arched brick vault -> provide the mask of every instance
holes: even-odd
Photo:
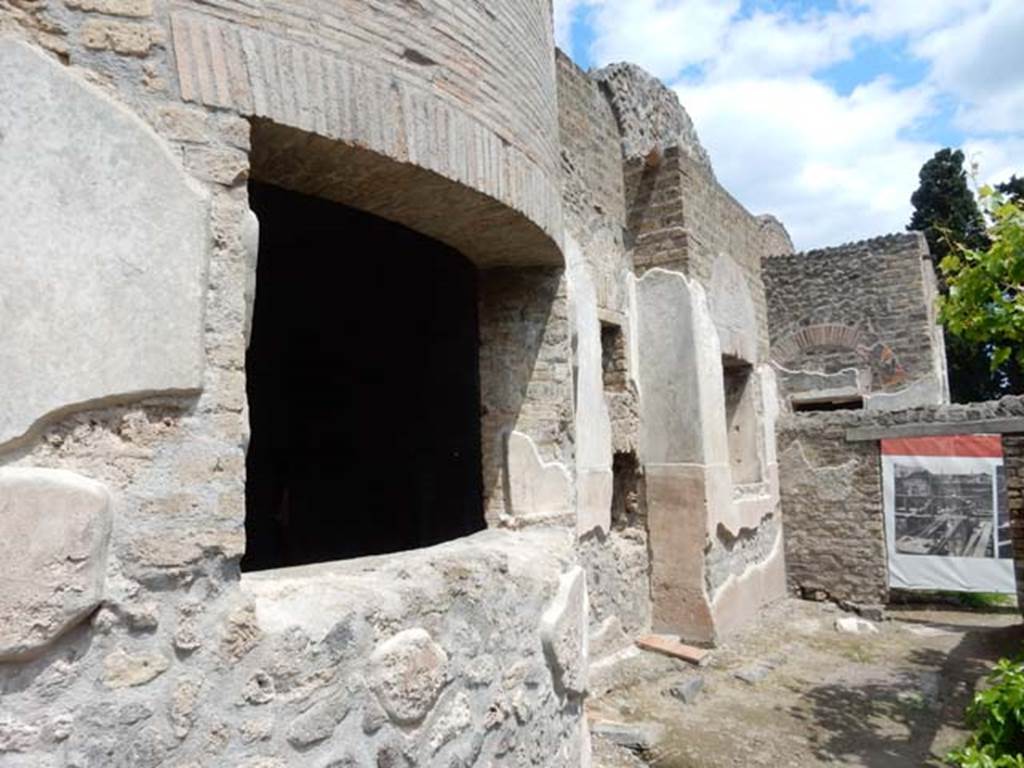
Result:
[[[530,219],[485,194],[416,165],[398,161],[368,149],[259,119],[253,121],[251,166],[254,178],[370,212],[446,243],[465,255],[479,267],[561,265],[563,256],[556,242]]]
[[[415,4],[379,4],[373,27],[353,25],[344,7],[318,9],[318,22],[313,33],[304,3],[252,19],[234,4],[213,2],[201,13],[178,11],[171,16],[173,47],[182,100],[234,111],[257,120],[258,131],[274,131],[260,119],[303,132],[288,137],[289,146],[329,160],[316,170],[326,178],[316,193],[401,223],[456,247],[480,266],[561,264],[562,221],[554,66],[547,0],[514,0],[485,11],[472,2],[455,15],[475,35],[473,59],[466,58],[461,37],[441,24],[422,22]],[[264,166],[264,181],[274,167],[272,156],[253,159]]]

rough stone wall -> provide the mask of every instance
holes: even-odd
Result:
[[[638,409],[635,362],[629,352],[635,321],[630,284],[632,265],[625,247],[625,204],[620,136],[613,111],[596,82],[559,51],[557,59],[566,254],[573,319],[572,342],[576,390],[574,399],[577,449],[577,526],[581,536],[579,547],[581,562],[586,570],[590,597],[590,627],[596,654],[610,653],[650,627],[649,559],[644,528],[613,529],[611,515],[614,489],[613,452],[637,454]],[[623,346],[619,386],[609,389],[605,380],[602,340],[607,325],[616,327]]]
[[[1000,400],[964,405],[925,406],[901,411],[846,411],[788,414],[779,420],[779,454],[782,504],[789,588],[796,592],[863,604],[880,604],[888,599],[888,578],[884,531],[879,441],[845,441],[846,430],[857,427],[892,427],[911,424],[941,425],[1024,416],[1024,397],[1006,397]],[[1003,442],[1009,489],[1012,476],[1016,494],[1011,494],[1011,513],[1015,526],[1015,547],[1019,548],[1021,436],[1004,434]],[[1018,573],[1023,562],[1017,554]]]
[[[845,438],[846,424],[842,418],[824,414],[796,414],[783,418],[778,432],[781,494],[788,582],[790,589],[803,596],[870,605],[887,603],[888,581],[882,502],[881,468],[878,442],[846,443]]]
[[[782,557],[774,431],[774,377],[767,367],[768,341],[766,302],[760,264],[765,254],[792,249],[784,229],[773,217],[753,217],[717,183],[684,109],[670,90],[633,66],[621,65],[597,74],[613,107],[623,139],[625,187],[631,255],[640,278],[637,285],[641,411],[641,456],[646,466],[651,542],[655,625],[701,641],[713,641],[740,625],[760,605],[782,592]],[[749,415],[739,429],[754,437],[746,452],[759,466],[734,479],[729,457],[723,364],[726,359],[749,367]]]
[[[772,338],[772,360],[784,370],[837,374],[847,368],[860,370],[862,394],[907,392],[908,396],[892,402],[891,408],[948,402],[942,334],[934,320],[934,281],[925,241],[918,232],[888,236],[832,248],[793,255],[776,255],[764,261],[764,277],[769,299],[769,322]],[[819,388],[836,388],[836,382],[823,381]]]
[[[1014,555],[1018,603],[1020,610],[1024,613],[1024,435],[1016,434],[1003,436],[1004,464],[1006,477],[1008,512],[1009,512]]]
[[[384,765],[520,762],[555,766],[581,764],[588,744],[580,702],[585,686],[587,601],[571,537],[566,531],[491,532],[407,556],[241,577],[247,428],[244,361],[255,253],[254,223],[247,202],[251,118],[261,117],[306,133],[292,148],[320,150],[319,141],[346,141],[361,180],[378,191],[367,206],[461,244],[474,221],[480,234],[466,247],[478,263],[527,265],[521,270],[483,270],[481,291],[492,299],[482,330],[519,378],[487,389],[500,418],[512,413],[545,454],[572,463],[572,379],[565,279],[560,268],[561,212],[549,3],[544,0],[505,3],[491,12],[470,1],[435,10],[421,4],[360,4],[325,8],[306,3],[64,2],[0,3],[0,63],[30,84],[80,96],[88,108],[70,116],[62,99],[32,100],[15,78],[0,78],[0,134],[33,140],[33,152],[4,152],[16,144],[0,139],[0,171],[9,195],[42,187],[55,204],[34,237],[60,225],[76,201],[61,201],[60,177],[36,174],[36,160],[60,157],[120,194],[85,212],[65,268],[41,274],[11,242],[33,242],[23,230],[35,220],[4,219],[0,261],[6,271],[54,290],[71,337],[38,323],[21,342],[40,354],[58,343],[77,344],[95,357],[95,366],[39,369],[28,384],[60,400],[38,402],[4,383],[5,399],[22,409],[4,428],[21,436],[0,452],[0,524],[5,572],[23,586],[0,597],[0,763],[19,767]],[[187,249],[182,291],[151,289],[145,279],[174,267],[143,227],[153,220],[144,187],[153,183],[167,213],[199,206],[198,223],[175,212],[156,233]],[[94,319],[108,310],[110,286],[131,320],[124,339],[104,333]],[[84,146],[71,117],[103,129]],[[451,207],[411,222],[424,200]],[[173,366],[192,344],[201,362]],[[359,192],[338,183],[331,193],[346,201]],[[137,152],[146,153],[163,175],[137,164]],[[458,50],[460,40],[480,43],[471,57]],[[56,384],[96,384],[65,394]],[[481,361],[498,378],[498,360]],[[95,174],[88,157],[107,161]],[[400,191],[422,194],[412,206]],[[40,577],[63,571],[66,581]]]
[[[711,160],[701,143],[689,115],[681,108],[677,98],[664,84],[638,66],[627,63],[616,63],[595,71],[592,77],[600,84],[607,95],[617,117],[622,139],[622,155],[628,161],[645,158],[653,152],[660,153],[672,148],[678,148],[709,173],[713,175]]]

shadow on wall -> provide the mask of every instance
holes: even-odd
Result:
[[[270,387],[288,377],[291,415],[249,386],[254,431],[249,462],[247,569],[267,568],[410,549],[466,535],[496,521],[506,503],[501,477],[505,462],[504,437],[513,428],[527,432],[543,452],[553,453],[571,421],[571,388],[562,394],[559,383],[570,378],[561,266],[536,266],[546,259],[519,242],[517,251],[506,248],[496,261],[515,258],[517,266],[496,266],[486,245],[502,228],[506,242],[536,236],[535,226],[473,217],[478,193],[434,179],[437,195],[425,198],[422,180],[433,176],[373,153],[258,119],[253,125],[251,205],[262,221],[253,338],[250,386],[259,370]],[[306,477],[304,498],[295,497],[300,489],[265,488],[280,472],[256,460],[276,428],[279,464]],[[310,521],[296,545],[281,541],[300,507]],[[264,496],[264,520],[278,520],[268,531],[253,518],[254,499]],[[472,225],[480,234],[464,252],[455,248]],[[283,419],[308,425],[300,430],[273,425]],[[277,351],[261,356],[269,336]]]
[[[510,431],[515,429],[530,435],[545,461],[557,458],[561,440],[571,424],[571,377],[568,353],[568,322],[561,293],[563,270],[559,268],[529,267],[525,268],[496,268],[481,271],[479,277],[481,424],[483,463],[483,492],[488,523],[494,525],[501,513],[510,511],[506,472],[506,445]]]

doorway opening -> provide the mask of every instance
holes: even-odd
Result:
[[[252,335],[246,365],[251,437],[247,460],[246,503],[247,550],[241,568],[251,571],[412,549],[463,536],[484,528],[481,470],[478,298],[477,269],[456,250],[397,224],[349,207],[258,182],[250,183],[250,205],[260,219],[260,241]]]

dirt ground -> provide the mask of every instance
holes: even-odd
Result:
[[[941,756],[964,740],[963,711],[977,685],[997,658],[1021,652],[1024,630],[1015,608],[986,613],[920,608],[890,609],[887,620],[876,623],[878,633],[849,634],[836,631],[835,620],[848,615],[829,604],[787,600],[768,609],[755,626],[714,652],[702,669],[646,653],[635,659],[628,679],[637,680],[588,702],[590,722],[661,723],[660,734],[649,750],[623,749],[595,735],[594,764],[600,768],[629,768],[649,765],[658,768],[716,768],[722,766],[862,766],[869,768],[942,765]],[[688,705],[669,690],[697,674],[703,678],[703,688]]]

